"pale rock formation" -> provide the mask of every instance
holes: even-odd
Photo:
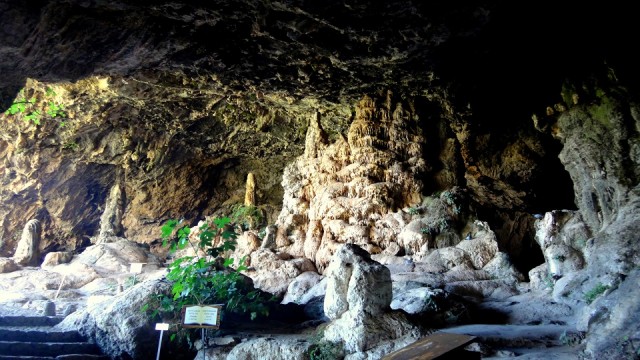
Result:
[[[255,175],[252,173],[248,173],[246,182],[245,191],[244,205],[247,206],[255,206],[256,204],[255,197],[256,193],[256,188]]]
[[[637,328],[640,321],[640,303],[636,300],[640,298],[640,288],[638,284],[640,280],[640,270],[634,269],[629,274],[626,279],[609,294],[596,299],[584,312],[582,322],[583,330],[588,330],[586,352],[596,359],[618,359],[627,358],[631,355],[638,356],[638,345],[640,341],[640,333]]]
[[[90,305],[85,309],[76,311],[70,315],[61,323],[56,326],[57,329],[65,330],[69,329],[78,330],[84,335],[96,342],[105,353],[115,358],[127,358],[138,359],[148,358],[150,354],[155,354],[158,334],[154,329],[154,320],[145,313],[140,311],[143,305],[151,301],[153,296],[159,292],[168,290],[168,283],[156,279],[146,281],[128,289],[118,296],[114,297],[109,297],[109,301],[103,301]],[[168,342],[165,346],[171,346]]]
[[[153,268],[159,266],[159,260],[153,255],[142,245],[121,238],[116,242],[99,244],[88,247],[80,254],[74,258],[73,263],[82,263],[90,266],[98,272],[102,274],[125,274],[129,273],[131,263],[146,263],[142,270]]]
[[[422,154],[423,137],[415,114],[401,103],[395,103],[392,94],[388,93],[386,97],[375,99],[365,96],[356,107],[356,114],[346,137],[338,136],[334,143],[329,144],[317,116],[310,121],[305,144],[305,154],[285,168],[282,185],[285,190],[282,209],[277,222],[278,228],[277,245],[294,256],[305,256],[313,261],[321,272],[325,269],[335,251],[344,243],[355,243],[372,252],[381,252],[390,246],[393,253],[399,251],[392,238],[386,235],[397,235],[395,226],[387,226],[395,220],[389,218],[387,214],[420,202],[422,185],[417,178],[427,169]],[[405,220],[399,219],[402,226]]]
[[[261,247],[267,249],[275,249],[277,245],[276,244],[277,226],[273,225],[270,225],[266,227],[265,235],[263,239],[262,240]]]
[[[255,287],[275,295],[281,296],[285,293],[290,282],[302,273],[310,271],[315,272],[315,267],[309,259],[303,258],[297,258],[284,260],[271,250],[265,249],[259,249],[251,253],[250,258],[251,269],[243,273],[252,278]]]
[[[544,263],[530,270],[528,274],[530,281],[529,285],[531,289],[538,290],[546,290],[551,291],[553,287],[554,281],[555,281],[549,273],[547,264]]]
[[[498,252],[489,263],[486,264],[483,268],[483,270],[489,273],[493,278],[506,279],[510,279],[514,282],[520,282],[524,281],[524,276],[520,272],[516,270],[507,254],[503,252]]]
[[[20,267],[15,262],[12,258],[0,258],[0,273],[7,273],[15,271],[19,269]]]
[[[403,291],[394,291],[393,301],[391,302],[390,307],[395,310],[401,309],[410,314],[424,313],[429,312],[435,312],[439,310],[439,302],[438,298],[444,298],[446,293],[441,289],[434,289],[426,287],[419,287]]]
[[[460,268],[473,269],[473,265],[467,253],[462,249],[451,247],[449,248],[437,249],[432,252],[422,261],[431,265],[433,272],[444,272],[455,268],[462,269]]]
[[[226,357],[227,360],[259,360],[263,359],[265,354],[269,354],[269,359],[280,360],[303,360],[307,359],[306,351],[311,344],[307,341],[304,341],[305,336],[292,337],[282,339],[268,338],[264,338],[246,341],[235,347]]]
[[[367,252],[354,245],[344,244],[335,255],[326,274],[328,279],[325,303],[325,312],[330,319],[334,320],[338,318],[344,313],[349,310],[360,313],[365,312],[371,315],[377,315],[387,310],[392,298],[391,278],[389,270],[384,266],[372,260]]]
[[[261,242],[257,235],[254,231],[245,231],[236,238],[236,250],[233,252],[234,258],[239,259],[249,255],[253,252],[261,247]]]
[[[50,267],[62,264],[68,263],[72,260],[73,256],[73,252],[51,252],[46,254],[41,267]]]
[[[540,246],[544,255],[548,273],[556,279],[572,272],[582,269],[585,265],[584,256],[582,252],[591,236],[591,232],[582,218],[579,212],[566,210],[555,210],[545,214],[543,218],[535,222],[536,235],[535,236],[536,241]]]
[[[220,346],[213,347],[206,350],[206,359],[213,360],[261,360],[266,358],[276,360],[305,360],[309,358],[306,352],[312,344],[308,340],[308,336],[302,335],[291,335],[289,336],[283,336],[263,337],[255,339],[247,339],[241,342],[230,350],[228,347]],[[195,359],[204,359],[203,350],[200,350]]]
[[[93,243],[98,244],[117,241],[117,237],[122,235],[123,232],[122,221],[125,208],[125,195],[123,187],[120,181],[116,180],[116,182],[111,189],[106,201],[103,213],[100,219],[100,230],[97,238],[92,239]]]
[[[321,282],[324,277],[312,271],[307,271],[299,275],[289,284],[285,295],[281,303],[284,304],[290,303],[305,304],[311,299],[308,295],[311,289]],[[321,296],[325,293],[320,294],[313,294],[316,296]]]
[[[327,283],[327,289],[324,306],[325,314],[333,321],[325,328],[324,339],[333,342],[343,342],[345,350],[349,353],[366,352],[383,343],[402,338],[409,338],[418,339],[420,331],[408,322],[405,316],[400,313],[391,312],[389,307],[392,299],[392,289],[390,272],[386,267],[372,260],[367,252],[355,245],[345,243],[335,254],[326,271]]]
[[[39,252],[39,246],[41,234],[41,228],[40,221],[33,219],[28,221],[23,230],[21,238],[14,254],[13,259],[17,264],[25,266],[36,266],[38,262]]]
[[[473,224],[478,230],[476,231],[472,240],[466,240],[461,242],[456,245],[456,248],[463,249],[468,256],[471,262],[476,269],[481,269],[491,261],[498,252],[498,245],[495,234],[485,222],[477,221]]]

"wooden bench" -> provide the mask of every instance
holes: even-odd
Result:
[[[382,360],[442,360],[470,360],[481,359],[480,353],[467,351],[463,348],[474,341],[476,337],[468,335],[442,332],[437,332],[401,349],[389,354],[382,358]]]

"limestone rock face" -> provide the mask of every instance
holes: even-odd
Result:
[[[266,353],[270,359],[285,360],[291,359],[294,360],[304,360],[308,358],[305,352],[311,344],[307,341],[303,341],[304,337],[297,338],[280,339],[268,338],[264,338],[246,341],[236,346],[228,354],[225,359],[230,360],[257,360],[264,359]]]
[[[314,260],[319,269],[323,270],[340,244],[345,243],[355,243],[374,252],[380,252],[392,243],[393,239],[379,237],[371,238],[370,234],[378,227],[377,222],[390,212],[420,202],[422,185],[417,177],[427,169],[422,154],[422,134],[414,113],[404,104],[388,93],[386,97],[376,98],[364,97],[357,105],[355,118],[351,124],[346,138],[340,135],[332,144],[328,142],[318,118],[312,118],[308,129],[305,153],[286,169],[283,178],[285,192],[282,212],[279,216],[277,225],[283,229],[281,244],[292,244],[287,251],[296,256],[303,256]]]
[[[640,303],[637,299],[640,295],[640,288],[637,283],[640,279],[640,270],[632,270],[622,284],[605,298],[598,299],[588,309],[587,324],[588,334],[586,351],[595,359],[631,358],[637,355],[637,345],[640,341],[639,323]]]

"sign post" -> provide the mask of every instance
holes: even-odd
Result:
[[[136,274],[138,274],[142,273],[142,269],[144,264],[147,264],[145,263],[130,263],[130,273],[134,274],[133,275],[133,283],[135,286],[136,280]]]
[[[156,323],[155,330],[159,330],[160,332],[158,347],[157,352],[156,360],[160,360],[161,346],[162,342],[163,334],[164,331],[169,329],[169,324],[167,323]]]
[[[185,306],[182,310],[182,326],[185,328],[202,328],[203,356],[203,360],[206,360],[206,346],[207,342],[206,335],[206,329],[218,329],[220,325],[220,316],[222,309],[222,304],[217,304],[215,305],[191,305]]]

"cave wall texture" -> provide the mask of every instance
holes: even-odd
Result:
[[[633,242],[612,240],[612,228],[633,233],[632,225],[616,228],[615,224],[633,224],[640,167],[637,56],[630,51],[634,43],[632,12],[626,6],[531,4],[489,1],[473,4],[415,1],[365,2],[222,0],[211,2],[84,0],[1,1],[0,6],[0,111],[19,100],[33,100],[24,114],[0,114],[0,254],[11,255],[25,223],[35,217],[43,223],[42,251],[82,249],[98,234],[102,215],[114,185],[124,190],[114,206],[121,206],[122,220],[115,234],[140,243],[156,244],[161,223],[170,218],[184,218],[193,223],[207,215],[223,215],[244,199],[245,178],[250,171],[256,177],[256,204],[265,212],[268,224],[279,224],[278,242],[294,255],[309,257],[321,268],[338,242],[348,241],[330,229],[337,220],[357,225],[347,236],[363,235],[371,250],[384,251],[392,242],[377,225],[386,214],[418,205],[424,196],[457,187],[468,201],[468,211],[494,227],[501,247],[524,272],[543,262],[542,253],[533,238],[533,214],[558,209],[578,209],[597,243],[617,244],[630,249],[619,269],[608,272],[626,274],[638,255]],[[349,202],[323,200],[319,189],[330,189],[349,198]],[[52,117],[45,114],[51,103],[64,106],[65,117]],[[41,111],[39,124],[24,118],[29,112]],[[359,208],[355,217],[339,212]]]
[[[57,250],[81,250],[98,239],[102,218],[117,219],[109,233],[157,248],[160,225],[169,218],[183,218],[193,224],[207,215],[224,215],[243,201],[248,173],[256,177],[256,204],[266,216],[265,224],[277,224],[276,246],[292,255],[309,258],[321,271],[340,242],[356,242],[372,253],[411,254],[426,241],[451,245],[464,237],[465,221],[486,220],[496,233],[500,247],[524,274],[546,260],[534,238],[534,214],[563,209],[578,210],[575,222],[583,222],[590,239],[573,239],[571,244],[584,258],[585,270],[559,280],[553,294],[566,300],[598,283],[612,284],[612,294],[590,310],[593,315],[583,326],[591,338],[587,350],[596,358],[606,358],[625,348],[615,339],[640,337],[630,328],[638,302],[628,303],[622,292],[637,278],[640,157],[640,113],[638,109],[638,56],[631,51],[636,43],[632,5],[485,2],[369,1],[331,2],[315,0],[273,1],[259,0],[175,1],[61,0],[0,1],[0,111],[22,102],[25,112],[0,114],[0,256],[13,255],[24,223],[37,217],[43,228],[41,254]],[[447,210],[445,197],[452,195],[464,206],[440,237],[425,235],[416,241],[401,234],[396,222],[411,208]],[[52,105],[64,107],[63,117],[47,114]]]

